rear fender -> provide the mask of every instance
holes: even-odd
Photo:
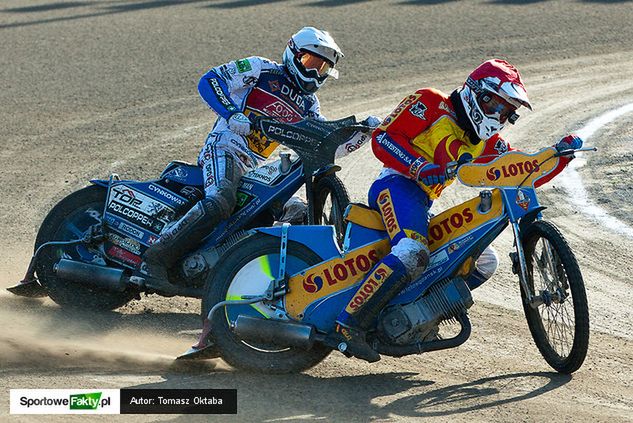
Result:
[[[522,233],[526,230],[527,226],[528,226],[538,218],[540,214],[547,207],[543,206],[539,206],[529,212],[521,218],[519,224],[521,234]]]
[[[109,187],[109,181],[107,180],[102,180],[94,179],[89,181],[94,185],[101,186],[107,188]]]

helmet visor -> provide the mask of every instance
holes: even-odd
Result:
[[[307,71],[315,71],[319,77],[331,76],[338,79],[338,71],[335,69],[333,64],[327,60],[313,53],[305,51],[300,52],[299,61]]]
[[[480,105],[481,109],[487,116],[498,120],[502,124],[509,120],[512,124],[519,117],[516,113],[517,107],[511,104],[498,95],[490,92],[485,92],[480,97]]]

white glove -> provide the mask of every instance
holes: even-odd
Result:
[[[228,120],[229,129],[233,132],[238,135],[245,136],[251,133],[251,123],[247,116],[240,112],[233,114]]]
[[[338,147],[335,153],[335,158],[337,159],[345,156],[352,152],[357,150],[367,143],[371,140],[371,136],[368,134],[361,131],[356,131],[346,142]]]
[[[371,115],[366,118],[366,119],[362,121],[362,123],[373,128],[377,128],[381,123],[382,121],[383,120],[376,116]]]

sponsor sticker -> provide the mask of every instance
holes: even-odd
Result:
[[[281,173],[278,163],[273,164],[265,165],[258,168],[244,175],[244,178],[261,182],[267,185],[270,185],[277,180],[278,177]]]
[[[412,105],[409,109],[409,111],[413,116],[418,118],[422,120],[426,120],[425,113],[427,109],[427,106],[422,103],[421,101],[417,101],[416,103]]]
[[[177,167],[166,174],[165,177],[166,178],[177,181],[178,182],[186,182],[187,176],[188,176],[188,172],[184,169],[181,167]]]
[[[236,66],[239,73],[242,73],[247,72],[252,70],[252,67],[250,63],[247,59],[236,60]]]
[[[185,200],[176,195],[169,191],[159,186],[154,184],[150,184],[148,188],[151,191],[168,200],[181,206],[185,204]]]
[[[393,272],[391,268],[382,262],[367,278],[362,284],[354,297],[346,307],[346,311],[351,314],[355,313],[360,308],[367,302],[382,285],[385,281]]]
[[[133,266],[137,266],[142,261],[140,257],[118,246],[114,245],[107,250],[107,254],[111,257]]]
[[[397,219],[394,210],[393,204],[390,193],[389,189],[384,189],[379,195],[377,202],[386,227],[388,233],[390,238],[393,239],[397,233],[401,230]]]
[[[429,227],[429,246],[448,237],[456,231],[469,224],[474,220],[474,214],[470,207],[466,207],[460,210],[459,209],[448,215],[443,214],[431,220],[431,224]]]
[[[109,203],[107,211],[115,215],[126,219],[143,228],[159,234],[165,225],[165,223],[139,211],[133,209],[123,204],[113,201]]]
[[[118,224],[118,228],[122,231],[139,239],[143,239],[144,235],[144,232],[124,222],[119,222]]]
[[[174,209],[145,194],[126,185],[121,184],[113,187],[110,191],[107,209],[108,212],[125,219],[144,229],[159,233],[175,213]]]
[[[539,165],[538,160],[529,160],[527,161],[512,163],[498,167],[490,167],[485,174],[490,181],[494,181],[503,177],[504,178],[514,177],[518,175],[525,175],[531,172],[539,171]]]
[[[290,291],[286,296],[286,310],[293,317],[300,318],[308,305],[319,299],[359,282],[383,256],[389,253],[391,247],[387,237],[378,241],[348,252],[344,257],[337,257],[309,268],[303,272],[291,277],[289,283]]]
[[[494,147],[494,148],[499,154],[503,154],[507,152],[508,150],[508,146],[506,142],[502,139],[498,139],[495,144]]]
[[[306,292],[311,293],[319,292],[325,284],[331,286],[345,282],[350,278],[362,276],[366,272],[379,260],[378,255],[376,250],[372,249],[365,254],[360,254],[344,259],[342,259],[328,267],[309,272],[303,281],[303,287]]]
[[[113,233],[109,233],[108,238],[110,242],[133,253],[137,255],[141,255],[140,247],[140,243],[137,241],[130,238],[125,237],[125,238]]]
[[[529,196],[527,196],[523,190],[518,190],[517,193],[516,200],[516,204],[526,211],[528,210],[529,206],[531,200]]]

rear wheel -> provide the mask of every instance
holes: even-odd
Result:
[[[94,287],[89,285],[58,278],[52,267],[62,258],[100,265],[106,265],[98,245],[87,245],[83,243],[77,244],[45,247],[40,254],[36,267],[38,279],[47,289],[49,297],[60,306],[93,310],[113,310],[127,303],[135,296],[136,292],[130,289],[123,292],[115,292]],[[71,194],[60,201],[49,213],[40,227],[36,240],[35,249],[47,242],[54,241],[69,241],[79,239],[93,226],[101,222],[106,196],[105,188],[93,185],[84,188]]]
[[[315,198],[315,224],[334,226],[339,246],[342,246],[345,234],[346,226],[343,216],[346,209],[350,202],[349,196],[343,183],[336,175],[332,174],[321,178],[316,183],[314,188]]]
[[[218,348],[223,359],[236,368],[252,371],[271,373],[286,373],[299,372],[310,368],[322,361],[331,352],[329,348],[316,344],[310,351],[297,348],[281,348],[277,346],[258,343],[247,342],[237,337],[231,329],[240,314],[260,318],[279,318],[274,309],[266,303],[260,302],[249,305],[238,305],[228,306],[215,312],[211,324],[211,339]],[[280,239],[264,234],[256,234],[240,241],[225,254],[206,284],[202,305],[202,317],[205,318],[213,305],[226,300],[239,300],[245,295],[261,295],[268,287],[270,282],[279,275]],[[287,248],[286,267],[286,274],[296,273],[321,261],[316,254],[304,246],[290,241]]]
[[[522,288],[523,307],[530,330],[537,347],[548,364],[558,372],[569,374],[580,368],[586,356],[589,340],[589,317],[587,299],[582,275],[573,252],[560,232],[553,224],[543,221],[538,221],[531,224],[522,234],[524,250],[527,264],[527,274],[529,291],[538,300],[532,306],[528,303],[526,294]]]

